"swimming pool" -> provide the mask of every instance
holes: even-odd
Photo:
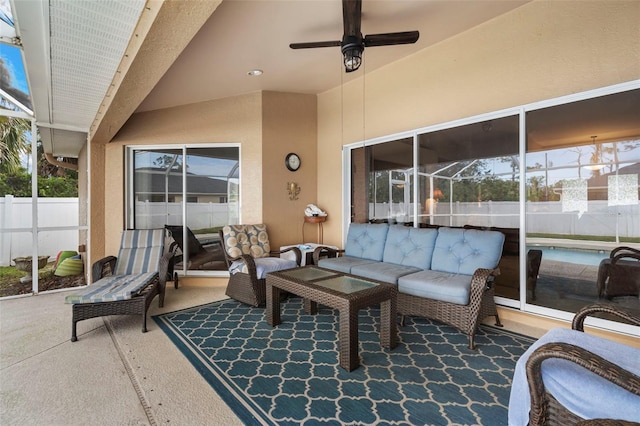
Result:
[[[603,251],[574,249],[552,247],[532,246],[528,246],[527,249],[537,249],[542,250],[542,259],[578,264],[594,266],[598,266],[602,259],[606,258],[609,256],[608,252]]]

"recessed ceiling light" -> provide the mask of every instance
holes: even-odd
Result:
[[[250,76],[259,76],[263,74],[263,70],[259,69],[254,69],[246,73]]]

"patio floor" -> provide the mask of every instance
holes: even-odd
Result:
[[[90,319],[78,323],[78,342],[71,343],[71,308],[63,302],[67,291],[20,298],[0,300],[0,424],[7,425],[146,425],[167,424],[182,425],[213,424],[236,425],[242,423],[159,328],[149,316],[224,299],[224,284],[213,287],[181,287],[177,290],[168,284],[164,309],[157,308],[157,297],[149,308],[148,333],[140,333],[140,317],[118,316]],[[543,331],[503,320],[506,328],[532,335],[541,335]],[[489,325],[492,318],[486,318]]]
[[[90,319],[78,323],[78,342],[71,343],[71,307],[63,302],[68,291],[0,301],[0,425],[93,425],[218,424],[233,425],[242,424],[149,316],[147,323],[148,333],[140,333],[140,317],[125,316]],[[158,309],[156,297],[149,311],[149,315],[195,306],[224,298],[224,287],[182,287],[177,290],[168,284],[164,308]]]

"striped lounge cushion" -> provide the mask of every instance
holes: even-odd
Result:
[[[82,303],[91,303],[126,300],[130,299],[142,290],[158,276],[158,272],[146,272],[129,275],[118,275],[105,277],[88,286],[81,292],[67,296],[64,301],[71,304]]]
[[[164,245],[165,233],[164,229],[150,229],[148,230],[125,230],[122,235],[120,249],[114,275],[127,275],[153,271],[158,271],[159,263],[164,251]]]

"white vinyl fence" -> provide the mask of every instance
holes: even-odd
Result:
[[[527,233],[564,234],[604,236],[640,237],[640,204],[629,205],[609,206],[607,200],[594,200],[587,203],[585,211],[563,211],[563,202],[526,202]],[[470,223],[469,217],[473,216],[473,225],[512,228],[519,228],[519,202],[496,202],[488,201],[486,202],[464,203],[456,202],[452,204],[445,202],[436,203],[434,210],[435,223],[448,222],[451,216],[451,226],[462,226]],[[386,219],[390,217],[399,222],[410,222],[413,205],[406,207],[402,204],[370,204],[370,217]],[[422,221],[428,219],[423,215]]]
[[[32,255],[32,232],[7,232],[12,229],[23,229],[32,227],[31,214],[31,198],[16,198],[12,196],[0,197],[0,228],[5,229],[0,234],[0,266],[8,266],[13,258]],[[39,211],[38,226],[41,228],[78,226],[78,198],[39,198]],[[187,225],[193,229],[212,228],[238,222],[238,214],[230,210],[230,204],[212,203],[187,203]],[[162,228],[166,225],[177,225],[182,223],[182,203],[160,203],[138,202],[136,206],[136,227],[141,229]],[[38,237],[40,254],[55,257],[60,250],[78,250],[78,232],[73,230],[63,231],[40,231]]]
[[[238,214],[234,210],[229,203],[186,203],[187,219],[186,224],[193,230],[223,226],[229,224],[238,223]],[[166,225],[178,225],[182,224],[182,203],[137,202],[135,206],[136,216],[135,220],[137,228],[145,229],[162,228]]]
[[[607,200],[589,201],[585,212],[563,212],[562,202],[530,202],[526,204],[528,233],[568,234],[630,237],[640,237],[640,205],[609,206]],[[8,266],[12,258],[32,255],[32,232],[7,232],[11,229],[31,228],[31,198],[17,198],[7,196],[0,199],[0,228],[4,229],[0,234],[0,266]],[[519,226],[519,202],[483,202],[479,203],[437,203],[434,213],[438,218],[437,224],[447,220],[452,212],[452,225],[459,226],[469,223],[469,216],[474,215],[473,224],[477,225],[515,228]],[[78,198],[39,198],[39,227],[67,227],[78,226]],[[210,203],[187,203],[187,225],[194,229],[209,228],[237,222],[236,209],[230,208],[230,204]],[[167,224],[181,224],[181,203],[137,203],[136,208],[138,215],[136,226],[140,228],[160,228]],[[41,231],[38,236],[40,254],[54,257],[61,250],[78,250],[78,232],[71,230],[58,231]],[[406,212],[405,207],[395,203],[390,209],[389,204],[383,203],[370,206],[371,217],[380,218],[394,217],[399,222],[410,221],[411,205]]]
[[[9,266],[13,258],[32,255],[32,235],[31,231],[21,232],[8,232],[12,229],[28,229],[32,227],[32,198],[19,198],[8,195],[0,198],[0,226],[3,230],[0,234],[0,266]],[[64,227],[73,227],[79,224],[79,213],[78,198],[38,198],[38,224],[39,228]],[[64,250],[77,250],[79,241],[78,230],[57,230],[55,231],[39,231],[38,236],[39,254],[55,258],[58,252]]]

